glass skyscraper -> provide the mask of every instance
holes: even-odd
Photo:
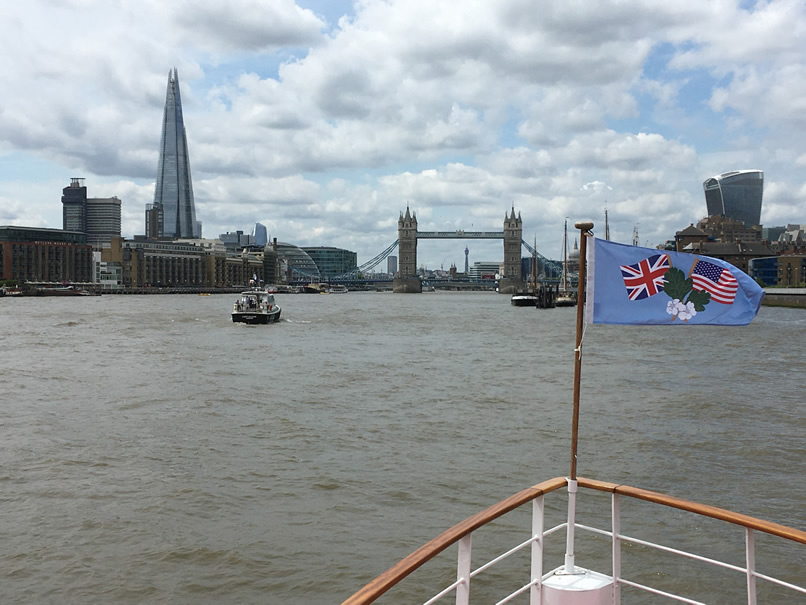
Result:
[[[708,216],[715,216],[722,215],[744,223],[746,227],[760,225],[760,219],[763,190],[763,171],[757,170],[741,170],[728,172],[710,178],[704,181],[703,186],[705,194]]]
[[[266,226],[258,222],[255,226],[254,237],[254,241],[255,245],[260,246],[266,246],[268,242],[268,236]]]
[[[169,73],[163,120],[154,203],[162,208],[163,222],[163,232],[160,236],[179,238],[201,238],[201,225],[196,220],[186,133],[183,118],[177,69]]]

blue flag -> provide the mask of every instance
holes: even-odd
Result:
[[[586,316],[589,323],[686,325],[692,324],[727,325],[746,325],[754,318],[759,309],[764,292],[756,282],[741,270],[722,260],[704,256],[630,246],[591,237],[587,245],[587,273]]]

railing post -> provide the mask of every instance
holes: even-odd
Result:
[[[544,500],[542,494],[532,501],[533,505],[532,526],[532,533],[533,541],[531,547],[531,581],[533,583],[530,589],[530,605],[541,605],[543,566],[544,530]]]
[[[620,605],[620,588],[621,566],[621,548],[620,525],[620,506],[619,495],[613,491],[611,502],[612,514],[612,566],[613,588],[613,605]]]
[[[745,527],[746,539],[746,562],[747,584],[747,599],[748,605],[756,605],[757,594],[756,593],[755,558],[755,537],[754,530]]]
[[[568,480],[568,518],[566,538],[566,550],[564,564],[564,570],[566,574],[572,574],[576,573],[574,548],[575,536],[576,495],[578,488],[578,482],[572,478]]]
[[[456,588],[456,605],[469,605],[471,562],[471,542],[472,534],[468,534],[459,540],[458,545],[457,579],[460,583]]]

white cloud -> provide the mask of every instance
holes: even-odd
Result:
[[[747,10],[736,0],[709,3],[687,0],[663,8],[655,2],[628,1],[547,3],[538,10],[527,0],[481,1],[457,7],[443,0],[360,0],[345,18],[319,15],[302,0],[251,0],[178,2],[75,0],[71,3],[34,0],[7,6],[0,61],[10,91],[0,105],[0,222],[61,227],[60,191],[74,175],[86,177],[91,196],[118,195],[123,201],[125,235],[143,232],[144,204],[151,202],[168,69],[179,69],[198,215],[208,236],[265,223],[282,242],[345,247],[357,251],[362,263],[396,240],[396,216],[409,204],[428,228],[501,229],[504,213],[514,205],[524,218],[524,231],[550,246],[557,241],[564,216],[600,219],[607,203],[613,236],[628,242],[637,223],[643,242],[660,243],[705,213],[701,184],[707,176],[735,168],[761,168],[768,176],[763,220],[804,223],[803,147],[795,133],[803,131],[806,112],[806,6],[796,0],[762,2]],[[435,256],[459,253],[447,261],[463,265],[462,244],[427,244]]]

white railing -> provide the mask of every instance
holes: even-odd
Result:
[[[712,566],[737,572],[745,576],[747,604],[757,604],[757,580],[763,580],[794,592],[806,595],[806,588],[756,571],[755,536],[758,531],[806,546],[806,532],[771,523],[729,511],[631,487],[578,478],[579,487],[611,493],[611,526],[609,530],[573,523],[573,528],[609,538],[612,546],[611,554],[613,586],[613,604],[619,605],[621,601],[621,586],[629,586],[638,590],[666,597],[676,602],[700,605],[705,603],[631,580],[622,576],[621,554],[624,543],[645,547]],[[458,543],[457,571],[456,580],[424,603],[431,605],[454,593],[456,605],[469,605],[472,579],[525,548],[531,547],[530,583],[520,586],[496,603],[502,605],[527,592],[530,596],[530,605],[541,605],[543,584],[554,572],[544,573],[543,564],[545,537],[570,527],[566,522],[544,529],[544,495],[563,487],[565,480],[558,478],[534,486],[501,502],[455,526],[419,549],[345,601],[343,605],[361,605],[372,602],[416,569],[452,544]],[[712,518],[742,527],[745,535],[745,567],[622,534],[620,497],[634,498]],[[531,537],[471,571],[472,535],[475,530],[528,502],[532,502],[532,528]]]

